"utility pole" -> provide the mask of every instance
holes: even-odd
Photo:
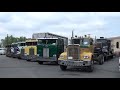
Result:
[[[7,35],[7,46],[8,44],[8,33]]]

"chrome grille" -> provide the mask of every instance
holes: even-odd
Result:
[[[24,55],[25,50],[22,48],[21,51],[21,55]]]
[[[68,47],[67,52],[68,56],[67,54],[68,57],[73,57],[73,59],[78,60],[79,59],[80,49],[79,45],[71,45],[69,46]]]
[[[29,55],[34,55],[34,48],[30,48],[29,51]]]

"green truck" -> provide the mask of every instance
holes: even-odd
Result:
[[[54,63],[58,64],[58,58],[61,53],[64,52],[64,40],[60,38],[40,38],[38,39],[37,52],[37,60],[39,64],[43,64],[43,62],[56,62]]]

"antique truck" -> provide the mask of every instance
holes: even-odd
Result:
[[[18,59],[22,59],[24,56],[24,50],[26,43],[24,42],[18,42],[18,46],[19,50],[17,54]]]
[[[11,45],[9,44],[10,45],[6,45],[6,57],[11,57]]]
[[[61,53],[64,52],[64,40],[60,38],[39,38],[38,41],[37,49],[37,53],[38,57],[37,60],[39,64],[43,64],[43,62],[56,62],[54,63],[58,64],[58,58]]]
[[[26,42],[26,46],[23,48],[21,53],[23,56],[22,59],[26,59],[28,61],[36,61],[37,55],[37,46],[38,40],[36,39],[28,39],[24,42]],[[23,55],[23,54],[24,54],[25,55]]]
[[[11,57],[16,58],[17,58],[18,55],[16,54],[19,53],[18,43],[12,43],[11,46]]]
[[[79,67],[81,68],[85,68],[88,70],[86,71],[92,72],[94,69],[94,61],[96,61],[101,64],[103,64],[104,60],[104,57],[102,53],[101,53],[98,55],[94,53],[94,42],[93,38],[92,38],[89,36],[85,35],[84,37],[78,37],[74,38],[74,37],[70,40],[73,42],[69,45],[67,47],[65,52],[61,53],[59,59],[58,57],[58,62],[60,66],[60,69],[64,71],[65,70],[67,69],[67,66],[73,66],[79,68]]]
[[[102,52],[104,56],[104,59],[105,61],[113,58],[114,55],[114,53],[113,53],[112,45],[111,45],[111,40],[108,39],[106,39],[104,37],[100,37],[99,39],[96,39],[96,45],[99,44],[99,46],[97,46],[96,51],[98,53],[98,52]],[[98,49],[97,49],[98,48]],[[98,51],[97,51],[98,50]]]

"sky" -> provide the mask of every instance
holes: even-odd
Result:
[[[72,34],[72,30],[74,30],[74,35],[81,36],[89,34],[91,34],[92,37],[104,37],[108,38],[109,37],[113,37],[120,36],[120,12],[0,12],[0,39],[4,39],[7,35],[12,35],[16,37],[24,36],[28,38],[32,38],[32,34],[35,33],[39,33],[48,32],[64,36],[70,38]]]

